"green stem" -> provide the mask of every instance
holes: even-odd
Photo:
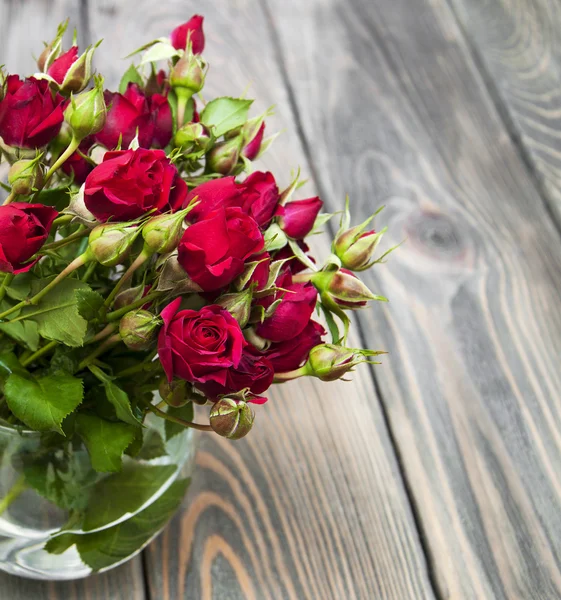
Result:
[[[114,333],[118,326],[117,324],[111,323],[99,332],[90,340],[86,344],[90,344],[95,343],[104,339],[110,335],[110,334]]]
[[[24,300],[0,314],[0,320],[2,320],[14,312],[26,306],[35,305],[59,283],[74,271],[86,263],[90,259],[88,253],[86,252],[73,261],[53,280],[32,298]]]
[[[81,141],[73,137],[69,145],[65,151],[61,154],[55,162],[46,173],[43,185],[41,189],[45,186],[57,169],[61,167],[66,161],[77,149]]]
[[[10,204],[12,202],[16,199],[17,195],[12,191],[11,191],[6,199],[3,204],[4,205]]]
[[[82,278],[83,283],[87,283],[94,272],[98,265],[97,261],[92,261],[88,267],[86,271],[86,272]]]
[[[107,339],[87,357],[80,363],[78,367],[78,371],[85,369],[91,363],[99,356],[114,346],[121,341],[121,337],[119,334],[115,334]]]
[[[27,487],[23,474],[15,483],[12,487],[7,493],[0,501],[0,515],[5,512],[8,507],[12,504]]]
[[[23,360],[20,361],[23,367],[25,367],[32,363],[55,348],[58,344],[58,342],[53,340]]]
[[[158,360],[153,362],[143,362],[123,370],[117,373],[114,377],[120,378],[125,377],[146,371],[149,371],[155,368],[161,368],[161,364]]]
[[[14,277],[14,275],[10,273],[8,273],[4,278],[0,287],[0,302],[4,297],[6,293],[7,289],[11,283]]]
[[[149,303],[160,296],[162,292],[155,291],[148,294],[144,297],[134,302],[129,305],[115,311],[108,313],[107,318],[108,321],[112,321],[120,319],[123,316],[130,311],[140,307],[147,303]],[[0,319],[3,317],[0,315]]]
[[[105,301],[105,306],[106,308],[110,307],[113,301],[125,283],[133,276],[134,272],[152,256],[152,252],[148,249],[144,248],[143,250],[129,267],[115,286]]]
[[[283,373],[276,373],[273,380],[273,383],[282,383],[296,379],[303,376],[307,376],[308,372],[305,366],[295,370]]]
[[[68,223],[72,221],[73,217],[73,215],[62,215],[54,220],[52,225],[53,229],[57,228]]]
[[[50,250],[57,249],[66,245],[76,240],[84,237],[90,233],[88,229],[80,229],[80,230],[62,239],[52,243],[44,245],[41,250]]]
[[[173,422],[182,426],[186,428],[193,428],[202,431],[213,431],[211,425],[205,425],[184,420],[180,418],[170,415],[149,403],[150,402],[145,401],[144,403],[149,411],[166,420]]]

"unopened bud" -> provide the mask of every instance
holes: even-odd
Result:
[[[223,295],[216,300],[216,304],[226,309],[238,322],[242,329],[246,326],[249,320],[251,312],[251,306],[253,295],[251,289],[247,289],[238,293],[231,293]]]
[[[15,162],[11,167],[8,176],[8,180],[12,188],[12,193],[20,195],[29,195],[39,188],[43,185],[44,175],[43,169],[40,163],[42,155],[40,155],[34,159],[25,159]]]
[[[323,205],[322,200],[318,197],[314,197],[308,199],[289,202],[283,206],[279,206],[277,210],[278,222],[280,227],[288,237],[298,240],[304,239],[313,229],[315,221]]]
[[[259,156],[264,135],[265,127],[264,117],[260,116],[247,122],[242,129],[242,135],[244,140],[243,155],[249,160],[253,161]]]
[[[56,68],[59,62],[63,60],[65,56],[65,53],[55,61],[48,70],[47,73],[52,76],[58,82],[60,91],[66,94],[82,92],[88,86],[92,76],[92,61],[94,53],[99,43],[93,47],[89,46],[82,55],[76,57],[72,63],[67,68],[66,72],[57,72]],[[72,52],[76,53],[77,49],[74,47],[66,53]]]
[[[143,283],[141,285],[129,288],[122,291],[117,294],[113,303],[113,308],[117,310],[124,307],[129,305],[139,300],[145,295],[145,291],[147,287]]]
[[[94,259],[104,266],[114,266],[124,261],[128,254],[132,245],[140,231],[138,227],[120,223],[107,223],[95,227],[90,234],[89,239],[89,250]]]
[[[234,440],[243,438],[251,430],[254,420],[254,413],[245,401],[228,397],[224,397],[215,403],[210,412],[210,424],[213,430],[218,434],[224,437]]]
[[[192,54],[186,53],[173,67],[170,72],[169,81],[172,88],[176,89],[180,88],[188,91],[190,96],[202,90],[205,80],[205,74],[206,62],[200,56]]]
[[[185,380],[175,379],[170,382],[169,383],[165,378],[159,386],[159,392],[162,399],[164,401],[170,406],[177,408],[179,408],[187,404],[190,400],[188,392],[188,385]]]
[[[76,96],[72,96],[71,101],[65,111],[65,121],[70,125],[73,135],[76,139],[81,140],[88,136],[100,132],[105,123],[107,110],[104,99],[103,88],[103,79],[99,77],[96,80],[96,86],[91,90]]]
[[[177,148],[181,148],[185,154],[197,151],[205,151],[210,143],[210,138],[206,132],[202,124],[198,123],[190,122],[182,126],[176,133],[174,137],[174,144]]]
[[[308,360],[306,364],[302,369],[307,375],[316,377],[323,381],[333,381],[339,379],[354,369],[354,367],[362,363],[378,364],[368,359],[370,357],[386,353],[385,352],[359,349],[347,348],[332,344],[322,344],[313,348],[310,352]]]
[[[124,343],[129,349],[136,351],[143,351],[148,349],[152,346],[156,339],[158,331],[161,325],[161,321],[158,317],[143,309],[139,309],[128,312],[121,320],[119,326],[119,332]]]
[[[344,309],[358,309],[364,307],[369,300],[376,300],[387,301],[384,297],[374,295],[365,284],[352,273],[346,269],[339,269],[337,270],[319,271],[312,276],[311,280],[320,293],[322,303],[328,308],[338,307]]]
[[[48,44],[46,46],[37,60],[37,65],[40,72],[45,73],[52,64],[60,55],[62,51],[62,39],[68,27],[68,20],[58,25],[57,34],[54,40]]]
[[[224,175],[228,175],[233,172],[239,160],[243,141],[241,137],[237,137],[232,139],[216,144],[207,156],[207,166],[210,171]]]
[[[145,243],[149,250],[155,253],[165,254],[170,252],[176,248],[183,234],[185,217],[192,208],[189,207],[174,214],[169,214],[159,215],[150,219],[142,228],[142,233]]]
[[[362,271],[368,269],[376,262],[373,258],[377,248],[384,233],[385,229],[377,233],[373,230],[364,232],[361,226],[356,226],[337,235],[334,241],[333,247],[334,252],[341,262],[342,266],[353,271]]]

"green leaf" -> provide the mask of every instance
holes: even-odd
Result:
[[[140,74],[134,64],[131,64],[121,79],[119,86],[119,93],[123,94],[125,93],[129,83],[135,83],[142,87],[143,85],[143,80]]]
[[[33,321],[25,320],[11,323],[10,322],[2,323],[0,325],[0,330],[10,337],[18,342],[27,346],[30,350],[34,352],[38,349],[40,338],[38,330],[38,325]]]
[[[77,302],[78,311],[81,316],[88,321],[98,318],[100,311],[104,304],[104,298],[99,293],[87,288],[82,288],[75,291]]]
[[[192,402],[189,402],[182,407],[176,408],[168,406],[166,414],[180,418],[186,421],[192,421],[194,416],[194,408]],[[166,440],[169,440],[185,430],[185,427],[179,424],[166,420],[165,425],[165,432]]]
[[[144,439],[142,447],[137,457],[142,460],[152,460],[167,455],[165,443],[159,432],[153,429],[146,429],[144,435]]]
[[[74,279],[64,279],[36,305],[24,308],[17,320],[30,319],[37,323],[39,334],[46,339],[58,341],[68,346],[75,347],[82,346],[87,330],[87,322],[80,314],[78,308],[78,299],[76,295],[76,290],[90,290],[89,286],[84,283]],[[48,278],[37,282],[33,282],[32,289],[32,294],[38,293],[52,278]]]
[[[135,436],[135,427],[122,423],[110,422],[93,415],[78,414],[76,420],[76,431],[83,440],[88,450],[93,468],[99,472],[115,472],[121,470],[123,453],[132,442]]]
[[[243,125],[247,120],[249,109],[254,100],[238,99],[227,97],[221,97],[213,100],[208,103],[200,115],[200,122],[211,129],[214,137],[219,137],[224,134]]]
[[[181,53],[177,50],[169,42],[165,42],[158,42],[153,45],[143,54],[140,65],[143,65],[152,62],[156,62],[169,59],[180,55]]]
[[[128,513],[134,513],[142,508],[153,496],[159,492],[164,484],[173,476],[177,469],[176,465],[160,465],[154,466],[131,461],[125,463],[121,472],[102,480],[95,486],[93,494],[97,501],[88,506],[84,519],[83,531],[91,531],[106,526],[121,518]]]
[[[122,421],[131,425],[140,425],[140,422],[132,412],[131,404],[128,396],[126,392],[113,383],[112,378],[107,375],[100,369],[94,366],[89,366],[90,370],[102,383],[104,387],[107,399],[114,406],[117,417]]]
[[[107,568],[117,564],[131,557],[145,546],[162,528],[178,509],[184,497],[190,482],[189,478],[174,482],[162,496],[151,505],[133,517],[117,525],[102,531],[81,535],[67,533],[51,538],[45,547],[48,552],[55,554],[60,554],[75,544],[82,560],[95,571]]]
[[[15,277],[9,286],[6,291],[8,296],[13,299],[19,301],[21,301],[30,296],[32,281],[37,278],[30,272],[25,273],[22,273]]]
[[[74,411],[82,401],[83,395],[83,381],[68,374],[58,373],[35,379],[28,379],[14,372],[7,379],[4,390],[8,406],[16,417],[32,429],[39,431],[55,431],[64,435],[61,425],[64,418]]]
[[[25,480],[38,494],[65,510],[85,510],[89,499],[91,488],[97,479],[97,475],[91,466],[90,460],[86,452],[74,449],[64,453],[54,452],[39,460],[35,459],[30,460],[24,467]]]
[[[5,383],[9,376],[14,372],[24,375],[26,372],[13,352],[2,352],[0,355],[0,388],[3,393]]]
[[[43,190],[38,194],[36,201],[39,203],[56,208],[60,212],[64,210],[69,204],[71,191],[69,187],[64,186],[64,187],[55,188]]]

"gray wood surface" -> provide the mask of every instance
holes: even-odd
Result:
[[[525,159],[535,172],[545,198],[561,227],[561,3],[555,0],[449,0],[459,18],[489,87],[499,104],[502,115],[513,137],[518,144]]]
[[[561,259],[560,239],[536,188],[504,126],[449,7],[443,0],[385,1],[351,0],[344,4],[322,1],[269,1],[271,20],[278,32],[285,68],[312,160],[330,207],[337,207],[346,191],[363,216],[383,204],[393,243],[408,238],[386,267],[376,269],[369,280],[373,288],[392,299],[384,311],[365,311],[362,316],[367,342],[390,349],[390,359],[375,371],[421,525],[439,596],[447,598],[559,598],[561,594],[560,428],[561,390],[558,364],[561,348],[561,317],[558,306]]]

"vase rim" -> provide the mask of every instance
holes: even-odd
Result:
[[[21,428],[22,427],[17,428],[6,422],[7,421],[0,420],[0,434],[4,434],[15,435],[22,437],[37,437],[41,435],[41,432],[29,429]]]

